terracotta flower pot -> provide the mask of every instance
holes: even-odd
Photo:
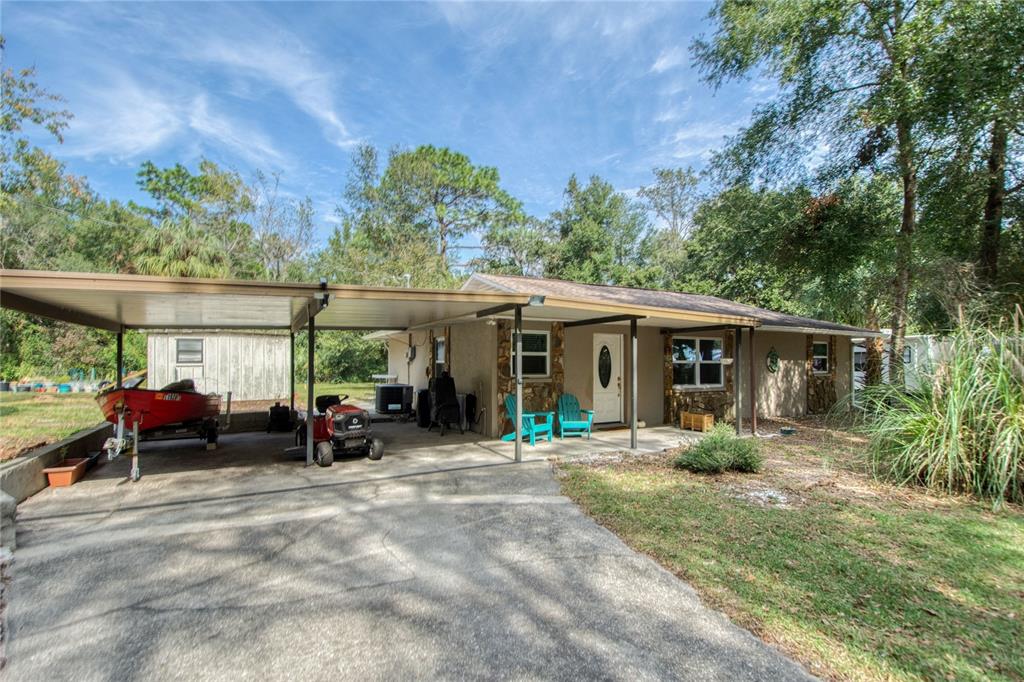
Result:
[[[47,476],[49,485],[55,487],[70,486],[81,478],[84,474],[88,462],[88,458],[72,458],[63,460],[60,464],[54,467],[45,468],[43,471]]]

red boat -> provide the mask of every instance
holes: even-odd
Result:
[[[133,430],[137,421],[141,434],[173,424],[192,424],[215,418],[220,414],[220,395],[202,394],[196,391],[191,379],[171,384],[159,390],[136,388],[140,381],[129,387],[127,381],[122,389],[112,388],[100,393],[96,398],[106,420],[116,425],[123,412],[126,429]]]
[[[106,420],[117,425],[117,434],[105,444],[109,459],[114,459],[130,446],[133,453],[132,480],[138,480],[137,443],[142,438],[179,437],[193,434],[205,440],[210,448],[217,442],[217,418],[220,413],[220,396],[215,394],[203,394],[196,391],[193,380],[188,379],[170,384],[159,390],[138,388],[147,379],[144,371],[125,378],[121,388],[110,387],[100,392],[96,399]]]

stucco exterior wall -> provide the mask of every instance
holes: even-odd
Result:
[[[767,332],[758,330],[754,335],[755,340],[753,361],[756,368],[757,398],[758,417],[788,416],[793,417],[806,414],[807,385],[806,380],[806,342],[804,333]],[[747,419],[750,415],[749,397],[750,393],[749,332],[744,330],[740,363],[742,413]],[[767,355],[773,348],[779,356],[779,369],[774,374],[767,369]]]
[[[847,406],[851,404],[850,397],[852,386],[852,338],[844,336],[835,336],[835,340],[837,373],[836,378],[836,387],[839,406]]]
[[[794,417],[807,415],[807,335],[803,333],[767,332],[755,331],[755,346],[754,359],[757,375],[757,395],[758,417],[765,418],[781,416]],[[843,336],[814,335],[814,340],[827,341],[830,337],[834,346],[835,382],[837,402],[841,405],[850,393],[851,351],[851,339]],[[743,345],[741,361],[741,400],[743,417],[749,419],[750,414],[749,397],[749,367],[748,363],[749,333],[745,331],[743,335]],[[779,370],[774,373],[769,372],[767,366],[767,356],[772,347],[779,355]]]
[[[495,362],[496,328],[481,321],[465,324],[449,325],[448,330],[446,353],[449,372],[456,382],[456,388],[459,393],[475,393],[478,399],[477,410],[485,410],[484,421],[477,428],[491,436],[495,431],[494,399],[496,366]],[[427,388],[429,384],[432,354],[431,339],[445,335],[445,327],[440,327],[421,330],[388,339],[388,373],[398,377],[398,382],[412,385],[415,391]],[[416,347],[416,357],[411,361],[407,361],[407,353],[410,343],[410,335],[412,345]]]
[[[388,339],[387,345],[388,355],[388,373],[397,376],[397,382],[413,385],[416,390],[427,387],[428,378],[426,372],[429,361],[428,330],[419,330]],[[411,344],[416,348],[416,356],[414,360],[408,362],[406,354],[411,340]]]
[[[624,420],[628,422],[631,402],[631,366],[629,328],[624,325],[600,325],[581,327],[570,327],[565,330],[565,392],[575,394],[583,408],[593,408],[594,357],[593,346],[593,335],[599,333],[622,335],[622,343]],[[659,425],[663,423],[662,387],[661,336],[659,329],[638,327],[638,419],[649,425]]]
[[[452,325],[449,329],[447,356],[450,374],[455,380],[456,390],[460,393],[474,393],[477,397],[477,411],[484,410],[484,420],[477,428],[489,435],[493,435],[493,428],[491,424],[495,410],[494,400],[496,364],[495,365],[496,327],[482,322],[475,322],[466,324]]]
[[[488,436],[496,437],[505,432],[505,417],[500,387],[499,331],[509,333],[511,322],[504,320],[495,325],[478,322],[450,326],[448,357],[451,372],[459,392],[477,393],[478,407],[486,412],[479,429]],[[807,413],[807,334],[757,331],[753,360],[757,375],[758,417],[801,416]],[[562,359],[564,392],[575,394],[584,408],[593,408],[593,334],[598,333],[622,334],[623,339],[623,378],[624,420],[629,418],[630,363],[628,327],[617,325],[565,328]],[[640,327],[638,331],[638,418],[649,425],[665,424],[664,338],[659,329]],[[400,382],[413,384],[418,389],[427,387],[430,356],[429,337],[443,334],[443,326],[433,330],[423,330],[413,333],[413,344],[417,346],[416,359],[407,365],[405,358],[408,334],[388,341],[389,372],[398,376]],[[841,403],[850,391],[850,338],[833,336],[836,394]],[[740,359],[741,404],[745,420],[749,418],[749,342],[749,332],[744,331]],[[779,354],[779,370],[774,373],[768,371],[766,357],[772,348]],[[551,379],[526,379],[527,394],[540,385],[551,387]],[[551,331],[551,324],[524,321],[524,329]],[[733,418],[731,381],[729,389],[721,391],[723,399],[730,403],[727,418]],[[550,409],[545,405],[528,404],[527,409]],[[731,338],[726,345],[727,355],[733,355]],[[734,365],[727,368],[728,375],[732,374]]]

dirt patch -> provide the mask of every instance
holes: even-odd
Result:
[[[0,445],[0,461],[7,461],[21,456],[33,450],[46,445],[50,442],[55,442],[57,439],[49,440],[27,441],[19,439],[9,439]]]
[[[958,498],[938,496],[916,488],[904,488],[877,481],[871,475],[865,456],[868,440],[849,425],[838,425],[822,417],[810,416],[805,418],[764,420],[759,423],[760,450],[764,458],[764,468],[757,474],[729,472],[714,475],[696,474],[674,469],[673,463],[680,450],[671,449],[656,453],[639,453],[628,451],[597,453],[565,462],[590,467],[611,467],[624,470],[644,470],[697,478],[719,486],[731,495],[757,506],[773,508],[794,508],[817,502],[854,501],[860,504],[876,505],[895,501],[910,507],[944,508],[959,504]],[[794,435],[780,435],[783,427],[795,429]]]

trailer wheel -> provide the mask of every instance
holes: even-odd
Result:
[[[333,445],[328,441],[324,441],[317,444],[314,457],[314,461],[321,467],[330,467],[333,463],[334,458]]]
[[[377,438],[372,438],[368,453],[368,458],[371,460],[379,460],[383,457],[384,451],[384,445],[381,439]]]

